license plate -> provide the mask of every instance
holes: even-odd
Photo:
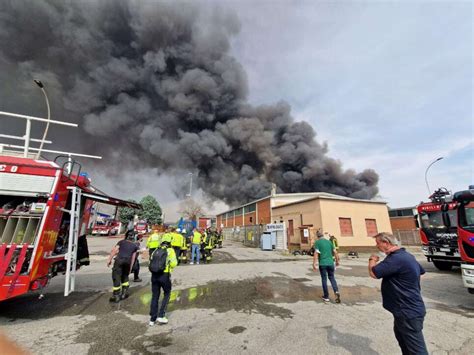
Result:
[[[440,251],[445,252],[450,252],[451,251],[450,248],[440,248]]]

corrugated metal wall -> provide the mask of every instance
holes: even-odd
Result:
[[[222,232],[225,240],[228,240],[237,242],[241,242],[245,245],[251,247],[260,247],[260,237],[264,230],[264,226],[256,225],[250,225],[248,226],[237,227],[231,228],[223,228]]]

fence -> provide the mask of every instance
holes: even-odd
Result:
[[[412,245],[414,246],[421,245],[421,243],[418,230],[414,229],[415,230],[395,230],[394,229],[393,234],[401,243],[401,245],[405,245],[408,246]]]
[[[231,228],[223,228],[222,232],[225,240],[229,240],[237,242],[242,242],[245,246],[256,247],[260,247],[260,237],[264,230],[264,226],[256,225],[252,225],[248,226],[239,226]]]

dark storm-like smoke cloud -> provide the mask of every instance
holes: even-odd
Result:
[[[378,175],[371,169],[359,173],[342,169],[339,162],[327,156],[327,145],[316,142],[314,129],[307,122],[295,122],[290,113],[290,106],[282,101],[274,105],[254,107],[248,104],[246,75],[241,65],[229,55],[230,39],[239,32],[239,22],[235,15],[219,7],[195,3],[140,1],[12,1],[2,1],[0,16],[0,51],[3,62],[16,67],[19,72],[49,79],[62,97],[62,112],[81,124],[85,131],[83,138],[91,149],[99,151],[116,171],[126,168],[155,167],[168,174],[185,175],[189,171],[196,171],[198,186],[212,199],[222,200],[229,204],[241,203],[268,195],[273,181],[281,192],[324,191],[357,198],[373,198],[377,192]]]

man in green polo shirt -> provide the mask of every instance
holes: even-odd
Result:
[[[321,276],[323,292],[322,298],[324,302],[330,302],[327,284],[327,279],[329,278],[332,287],[335,294],[335,302],[340,304],[340,296],[336,280],[334,275],[335,273],[335,266],[339,265],[339,257],[332,242],[324,237],[322,234],[318,234],[318,238],[315,243],[314,246],[315,251],[313,259],[313,270],[316,271],[319,261],[319,269]],[[335,265],[334,264],[335,259]]]

